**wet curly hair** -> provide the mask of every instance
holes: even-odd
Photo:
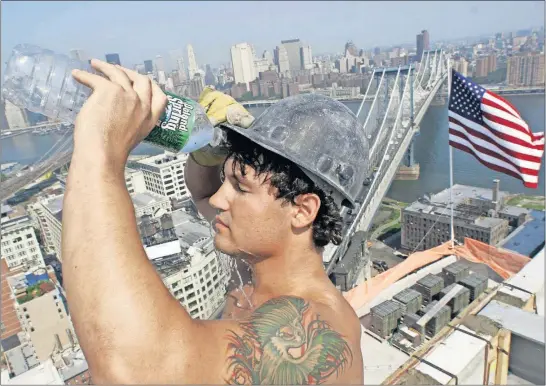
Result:
[[[269,184],[277,189],[276,198],[295,204],[295,198],[300,195],[311,193],[315,194],[320,198],[321,204],[312,226],[314,244],[318,247],[323,247],[331,242],[335,245],[339,245],[342,240],[342,229],[343,225],[339,207],[335,203],[332,197],[328,195],[306,176],[299,167],[292,162],[254,143],[243,136],[232,131],[228,131],[224,146],[227,152],[226,160],[232,158],[233,162],[233,173],[239,167],[242,175],[245,175],[245,165],[254,169],[257,175],[270,174]]]

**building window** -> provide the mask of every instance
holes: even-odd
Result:
[[[31,239],[32,238],[32,234],[28,234],[26,235],[27,239]]]

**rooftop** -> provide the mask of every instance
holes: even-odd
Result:
[[[455,205],[462,203],[467,199],[471,198],[489,201],[492,201],[493,193],[492,189],[469,186],[465,185],[455,184],[453,187],[453,197]],[[450,190],[449,188],[431,196],[431,201],[435,203],[443,204],[447,205],[450,201]],[[507,197],[509,193],[504,191],[499,191],[499,198]]]
[[[24,273],[7,278],[9,285],[19,304],[23,304],[37,297],[39,297],[56,289],[55,284],[50,279],[47,271],[43,268],[39,268],[32,273]]]
[[[43,201],[43,205],[54,215],[59,213],[62,212],[64,198],[64,194],[63,194],[48,198]]]
[[[131,197],[134,207],[138,209],[139,208],[145,207],[151,204],[162,201],[168,200],[168,198],[163,196],[158,195],[150,192],[144,193],[135,193],[131,195]]]
[[[507,249],[514,251],[526,256],[533,257],[542,246],[543,248],[545,241],[545,212],[543,211],[531,210],[530,212],[532,219],[523,224],[519,227],[506,238],[500,246]]]
[[[168,166],[174,163],[184,161],[186,160],[187,156],[186,154],[180,154],[172,155],[166,152],[165,153],[153,156],[138,160],[137,163],[144,165],[160,167],[164,166]]]
[[[183,247],[188,248],[200,240],[211,237],[213,235],[213,231],[210,226],[206,221],[197,219],[190,213],[186,212],[183,210],[175,210],[171,214],[176,235],[179,237]]]
[[[6,384],[11,385],[65,385],[63,380],[50,358],[48,360],[37,366],[9,380]]]

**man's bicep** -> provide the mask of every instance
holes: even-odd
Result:
[[[346,379],[346,373],[353,364],[353,352],[346,337],[334,329],[303,298],[287,296],[273,299],[258,307],[247,320],[238,323],[236,328],[226,330],[227,350],[224,381],[233,384],[296,384],[329,383]]]

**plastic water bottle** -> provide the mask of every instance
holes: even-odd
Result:
[[[43,115],[66,122],[73,123],[79,111],[92,92],[89,88],[77,82],[71,75],[73,68],[96,73],[88,63],[72,59],[67,56],[32,45],[20,44],[14,48],[3,77],[2,93],[5,99],[18,106]],[[189,153],[209,145],[215,148],[222,140],[221,130],[213,127],[202,107],[194,100],[166,92],[168,102],[165,112],[144,141],[163,148],[168,151]]]

